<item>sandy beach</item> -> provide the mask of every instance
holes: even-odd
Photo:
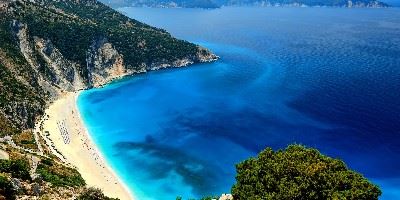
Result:
[[[43,123],[43,128],[40,134],[45,137],[46,142],[55,155],[65,162],[69,163],[77,168],[86,182],[88,186],[91,186],[102,189],[105,195],[123,200],[134,199],[132,195],[127,188],[108,165],[97,148],[91,140],[80,116],[76,103],[79,92],[73,92],[65,94],[60,98],[49,106],[44,117],[40,123]]]

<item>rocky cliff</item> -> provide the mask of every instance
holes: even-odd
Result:
[[[29,129],[33,127],[35,119],[42,114],[46,103],[55,99],[65,91],[73,91],[100,86],[114,79],[125,75],[170,67],[180,67],[199,62],[208,62],[218,58],[209,51],[203,48],[185,41],[174,38],[167,32],[147,25],[126,17],[104,5],[94,0],[62,0],[58,1],[44,0],[38,0],[32,1],[19,0],[15,1],[0,1],[0,65],[1,69],[0,90],[0,134],[9,134],[14,131]]]
[[[98,190],[85,187],[85,182],[77,170],[58,159],[49,148],[41,135],[33,132],[33,128],[37,119],[42,116],[47,105],[65,93],[100,86],[116,78],[131,74],[171,67],[181,67],[193,63],[214,61],[217,57],[206,49],[188,42],[174,38],[164,30],[155,28],[129,18],[94,0],[0,0],[0,152],[7,152],[7,160],[0,158],[0,199],[73,199],[79,196],[95,195],[97,199],[109,199]]]

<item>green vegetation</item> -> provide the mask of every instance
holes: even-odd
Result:
[[[11,183],[7,178],[1,175],[0,176],[0,199],[7,199],[12,200],[16,199],[16,192],[13,188],[12,184]]]
[[[198,54],[206,55],[211,53],[201,49],[196,45],[174,38],[164,30],[155,28],[131,19],[94,0],[66,1],[37,0],[33,1],[14,1],[10,3],[13,11],[8,13],[0,11],[0,70],[0,136],[11,135],[17,144],[31,149],[36,147],[31,133],[23,131],[33,127],[36,117],[43,115],[43,111],[49,97],[46,91],[38,82],[43,79],[53,79],[53,73],[42,56],[37,52],[32,52],[33,61],[27,61],[21,51],[15,32],[16,27],[11,24],[18,22],[27,26],[27,44],[34,46],[34,38],[41,38],[52,43],[68,61],[78,64],[77,69],[88,84],[91,69],[87,60],[91,55],[90,50],[102,40],[110,42],[124,58],[124,63],[128,69],[134,70],[153,67],[162,64],[172,64],[177,60],[188,59],[197,63],[200,59]],[[251,158],[237,165],[237,182],[231,190],[236,200],[279,199],[344,199],[373,200],[378,198],[381,193],[378,187],[372,184],[361,175],[348,169],[342,161],[324,156],[314,149],[310,149],[297,145],[293,145],[284,150],[275,152],[271,149],[266,149],[256,158]],[[50,183],[55,187],[83,187],[86,183],[76,169],[70,168],[49,159],[43,159],[38,165],[37,172],[43,180]],[[14,159],[8,160],[0,160],[0,198],[15,199],[15,193],[10,182],[10,178],[18,178],[30,184],[29,163],[25,158]],[[111,200],[111,198],[105,197],[99,189],[88,188],[77,199],[82,200]],[[49,87],[59,88],[56,82],[48,81]],[[208,200],[213,197],[207,197],[202,200]]]
[[[219,199],[219,197],[217,196],[207,196],[209,197],[204,197],[198,200],[208,200]],[[183,200],[183,198],[179,196],[175,198],[177,199],[175,200]],[[191,200],[196,200],[194,199],[188,199]]]
[[[118,200],[118,199],[106,197],[102,192],[100,189],[94,188],[87,188],[78,196],[76,200]]]
[[[43,93],[39,87],[37,82],[32,75],[34,74],[33,70],[24,58],[19,49],[14,36],[11,30],[11,21],[10,16],[0,12],[0,39],[0,136],[11,135],[18,132],[22,129],[33,127],[35,116],[42,114],[45,103]],[[15,110],[25,110],[24,115],[18,115]]]
[[[12,177],[17,178],[19,178],[25,180],[30,180],[31,178],[29,173],[30,167],[28,161],[24,159],[18,159],[14,160],[0,160],[0,172],[4,173],[8,173],[12,175]]]
[[[89,79],[93,70],[93,63],[90,59],[103,42],[109,42],[123,58],[123,63],[126,68],[132,71],[146,69],[165,64],[173,65],[178,60],[187,59],[194,62],[199,62],[202,56],[211,56],[210,52],[201,49],[196,45],[173,37],[164,30],[155,28],[129,18],[94,0],[68,1],[56,1],[48,0],[26,1],[9,1],[9,12],[0,9],[0,71],[0,135],[9,135],[34,127],[35,118],[42,115],[46,102],[50,98],[49,87],[60,89],[58,76],[55,71],[47,61],[44,55],[50,55],[55,48],[59,50],[62,55],[62,60],[68,63],[73,63],[87,87],[91,86]],[[16,35],[17,31],[27,28],[24,37],[23,44],[32,48],[23,53]],[[64,75],[68,81],[72,82],[75,76],[70,65],[65,70]],[[49,43],[43,53],[37,47],[38,38]]]
[[[237,170],[236,183],[231,190],[235,200],[282,199],[301,199],[316,200],[323,199],[372,200],[377,199],[382,194],[379,188],[371,183],[361,175],[348,169],[343,161],[322,155],[315,149],[311,149],[298,145],[290,145],[287,149],[274,152],[270,147],[259,154],[257,158],[251,158],[242,162],[236,166]]]
[[[37,169],[37,173],[40,174],[44,181],[45,181],[49,182],[53,184],[53,186],[68,186],[75,187],[82,186],[86,185],[84,180],[76,169],[70,168],[63,165],[57,163],[49,159],[43,159],[38,165]]]
[[[5,66],[0,63],[0,108],[4,108],[3,111],[5,115],[12,116],[16,117],[9,120],[0,112],[0,123],[1,127],[0,132],[1,135],[10,134],[14,133],[18,129],[34,125],[34,119],[37,114],[43,113],[43,109],[45,102],[40,97],[33,89],[23,84],[15,78],[15,77]],[[21,116],[14,116],[16,115],[13,110],[8,107],[13,104],[17,107],[23,106],[26,110],[26,114],[27,124],[25,125],[18,122],[23,121]]]
[[[10,122],[6,117],[1,114],[0,115],[0,137],[2,137],[6,135],[11,135],[17,132],[17,130],[12,126]]]
[[[86,60],[88,56],[88,51],[94,43],[94,41],[105,38],[114,45],[119,52],[124,56],[124,60],[127,67],[133,69],[140,67],[144,64],[149,66],[154,63],[171,63],[177,59],[190,58],[194,59],[198,50],[198,46],[184,41],[173,38],[170,34],[163,30],[152,27],[127,17],[94,0],[72,1],[57,1],[43,0],[48,7],[42,7],[35,3],[26,3],[21,6],[20,10],[24,11],[18,16],[18,20],[23,23],[28,25],[30,34],[41,38],[48,39],[56,46],[67,59],[74,61],[80,64],[80,71],[82,76],[87,78]]]
[[[37,150],[37,145],[34,136],[31,131],[22,131],[22,132],[12,135],[12,138],[14,142],[18,145],[27,149]]]
[[[17,178],[22,184],[21,194],[29,195],[42,193],[49,198],[62,195],[69,196],[76,191],[81,191],[85,183],[77,170],[56,162],[58,158],[41,160],[36,170],[40,177],[33,182],[30,177],[29,171],[31,167],[26,159],[28,154],[34,160],[44,159],[39,155],[25,150],[37,151],[37,145],[31,131],[38,117],[42,116],[47,103],[57,98],[58,91],[72,91],[76,87],[89,87],[93,86],[91,77],[98,74],[108,76],[101,70],[114,64],[114,57],[118,57],[117,65],[122,64],[128,72],[141,71],[164,65],[176,65],[180,61],[199,62],[205,59],[214,57],[209,51],[205,50],[194,44],[174,38],[164,30],[155,28],[129,18],[94,0],[66,1],[40,0],[31,1],[27,0],[0,1],[0,137],[9,135],[17,146],[23,149],[16,148],[6,144],[1,144],[9,153],[11,160],[0,160],[0,171],[4,178],[0,180],[0,198],[11,199],[8,181]],[[81,195],[81,199],[100,199],[109,199],[96,190],[90,189]],[[95,68],[94,59],[97,56],[105,62]],[[98,51],[102,47],[114,50],[100,55]],[[45,152],[49,153],[49,149],[43,144]],[[43,138],[39,138],[40,143],[45,144]],[[58,193],[60,186],[65,188]],[[49,182],[54,187],[49,187]],[[75,187],[69,191],[69,187]],[[109,56],[113,57],[110,62]],[[50,158],[55,156],[50,154]]]
[[[208,200],[219,199],[219,197],[217,196],[207,196],[209,197],[204,197],[199,200]]]

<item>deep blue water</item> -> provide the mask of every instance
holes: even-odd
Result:
[[[93,138],[112,166],[140,199],[174,200],[177,195],[186,198],[229,192],[234,180],[234,164],[257,153],[266,147],[283,148],[292,143],[299,143],[318,148],[323,153],[333,157],[340,157],[353,169],[363,174],[383,189],[382,199],[400,199],[400,9],[340,9],[318,8],[227,8],[212,10],[190,9],[171,9],[125,8],[120,11],[133,18],[167,30],[177,37],[198,43],[209,48],[222,58],[214,63],[197,65],[187,68],[166,70],[133,76],[111,84],[104,88],[85,91],[79,98],[78,105]]]
[[[384,0],[380,1],[388,4],[391,6],[395,7],[399,7],[400,5],[400,0]]]

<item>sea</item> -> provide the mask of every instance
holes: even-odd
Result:
[[[276,150],[285,148],[290,144],[300,144],[317,149],[322,153],[331,157],[343,159],[350,169],[357,171],[379,186],[383,190],[382,200],[400,199],[400,8],[369,9],[323,8],[288,8],[225,7],[220,9],[181,9],[135,8],[119,8],[121,13],[145,23],[167,30],[175,37],[207,47],[221,58],[217,62],[193,65],[189,67],[155,71],[123,78],[104,87],[85,91],[78,97],[78,107],[91,136],[109,164],[139,200],[174,200],[178,196],[185,199],[230,193],[231,187],[235,182],[235,164],[257,154],[268,146]]]

